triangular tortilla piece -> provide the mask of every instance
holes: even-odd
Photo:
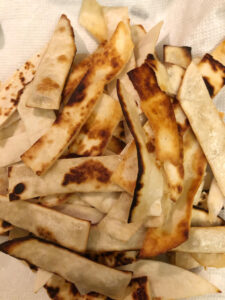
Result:
[[[207,200],[207,204],[209,213],[209,219],[213,224],[217,218],[217,217],[224,205],[225,198],[221,192],[220,188],[219,187],[214,177],[213,180],[211,184]]]
[[[128,270],[133,272],[133,277],[147,276],[150,283],[153,296],[154,297],[169,299],[176,299],[185,298],[204,295],[218,293],[220,292],[220,290],[203,278],[193,273],[183,269],[163,262],[150,260],[141,260],[125,266],[119,268],[123,270]]]
[[[164,62],[169,63],[175,64],[186,69],[191,62],[192,60],[191,47],[183,46],[178,46],[164,45],[163,50]]]
[[[210,217],[208,212],[202,209],[197,208],[193,208],[192,210],[192,214],[191,225],[193,227],[203,227],[216,226],[220,226],[225,225],[225,221],[221,218],[220,217],[216,217],[212,222],[210,219]]]
[[[0,114],[0,127],[4,125],[7,120],[13,115],[16,110],[18,104],[22,93],[26,84],[30,82],[34,77],[36,70],[41,58],[41,54],[37,53],[31,58],[18,70],[1,86],[0,95],[0,105],[1,109]]]
[[[137,66],[140,66],[145,60],[147,55],[151,53],[152,54],[154,54],[155,50],[156,42],[157,44],[158,38],[161,30],[162,24],[163,26],[163,21],[161,21],[153,27],[150,30],[140,41],[137,46],[136,51],[136,60]]]
[[[13,229],[13,226],[9,223],[1,219],[0,220],[0,235],[1,235]]]
[[[25,131],[25,127],[23,121],[21,120],[17,120],[19,121],[14,122],[9,126],[0,129],[0,140],[6,139],[13,136],[23,133]]]
[[[163,195],[163,186],[164,182],[163,178],[162,171],[156,164],[156,158],[154,154],[149,152],[146,144],[147,140],[139,119],[137,107],[130,97],[122,83],[118,79],[117,90],[119,99],[125,117],[136,143],[138,158],[138,173],[134,196],[130,212],[130,219],[134,222],[144,221],[147,216],[159,216],[161,213],[160,206]]]
[[[206,268],[210,267],[217,268],[224,268],[225,266],[225,253],[191,253],[192,256],[200,265],[205,267]]]
[[[35,279],[34,286],[34,293],[37,293],[50,279],[53,275],[53,274],[47,271],[43,270],[40,268],[38,268]]]
[[[118,124],[121,118],[122,114],[120,104],[111,97],[103,93],[99,101],[93,111],[91,115],[86,122],[75,140],[69,147],[69,152],[77,154],[83,156],[95,156],[102,155],[105,150],[114,130]]]
[[[149,121],[149,123],[154,133],[155,141],[155,150],[156,156],[161,162],[165,163],[165,170],[170,191],[170,196],[172,200],[176,201],[181,193],[183,184],[183,170],[182,149],[182,145],[173,109],[170,98],[160,89],[154,71],[147,65],[152,63],[151,55],[149,55],[144,65],[129,72],[128,75],[140,97],[142,110],[146,115]]]
[[[197,65],[198,69],[202,75],[203,78],[208,90],[211,97],[215,97],[215,96],[221,89],[224,85],[225,77],[225,66],[218,61],[213,58],[210,54],[206,54]]]
[[[172,262],[171,263],[179,267],[185,269],[190,270],[192,269],[200,266],[198,262],[196,261],[192,255],[193,254],[182,252],[174,252],[176,253],[171,253],[172,258]]]
[[[37,199],[37,203],[42,205],[46,207],[52,208],[61,204],[62,204],[67,201],[68,198],[70,194],[54,194],[52,195],[44,196]]]
[[[88,158],[89,157],[69,159],[59,159],[56,163],[45,175],[41,176],[35,175],[30,168],[23,164],[14,165],[9,168],[9,200],[30,199],[40,196],[52,195],[58,193],[86,192],[101,191],[121,191],[121,189],[111,182],[111,177],[121,157],[113,155],[115,156],[104,156]]]
[[[33,233],[35,235],[66,247],[75,251],[81,252],[85,252],[90,227],[90,223],[86,221],[70,217],[50,209],[31,203],[24,201],[9,202],[1,201],[0,204],[0,217],[14,225],[21,228]]]
[[[178,98],[181,105],[200,144],[209,163],[223,195],[225,195],[225,188],[224,184],[225,172],[225,124],[221,119],[216,108],[212,102],[200,73],[195,65],[191,63],[186,72],[181,86],[179,91]]]
[[[107,39],[107,28],[103,13],[102,8],[98,3],[96,0],[83,0],[82,3],[79,16],[79,23],[89,32],[100,42],[102,42]]]
[[[105,85],[116,76],[127,62],[132,54],[133,46],[129,30],[125,24],[121,22],[118,26],[110,41],[102,48],[102,51],[94,56],[93,64],[86,75],[82,80],[71,97],[69,101],[64,107],[62,111],[58,116],[56,120],[46,134],[39,139],[22,157],[23,161],[37,174],[40,175],[44,173],[50,168],[71,142],[75,139],[81,128],[89,116],[103,91]]]
[[[177,251],[192,253],[224,253],[225,251],[225,227],[223,226],[218,226],[214,227],[194,227],[190,228],[190,230],[188,240],[175,249]]]
[[[31,84],[32,88],[32,92],[31,96],[27,99],[26,104],[27,106],[46,109],[59,109],[61,98],[61,94],[69,71],[76,51],[76,47],[74,41],[74,34],[73,29],[68,18],[63,14],[60,18],[53,34],[49,42],[46,50],[37,69],[34,79]]]
[[[122,298],[131,279],[131,273],[119,271],[96,263],[74,253],[49,243],[44,242],[40,240],[32,238],[21,238],[23,239],[18,239],[1,244],[0,249],[2,252],[26,261],[50,272],[52,272],[61,276],[67,280],[75,284],[78,289],[82,294],[87,293],[92,291],[104,294],[109,297],[116,299]]]

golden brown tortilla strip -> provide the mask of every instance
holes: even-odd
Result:
[[[42,206],[24,201],[8,202],[0,200],[0,218],[2,218],[13,225],[26,230],[40,237],[61,245],[70,249],[80,252],[84,252],[86,249],[90,226],[89,222],[75,218],[70,217],[48,208],[42,207]]]
[[[40,61],[41,54],[37,53],[31,58],[18,70],[1,86],[0,95],[0,108],[1,106],[0,115],[0,126],[3,126],[7,120],[11,117],[16,110],[18,104],[22,93],[26,84],[30,82],[33,78]]]
[[[105,150],[114,130],[118,124],[122,116],[122,112],[119,103],[109,96],[103,93],[101,98],[94,109],[91,115],[86,122],[75,140],[69,147],[69,153],[75,153],[81,156],[95,156],[102,155]]]
[[[185,74],[178,96],[179,101],[187,117],[210,165],[222,193],[225,195],[225,188],[224,184],[225,172],[225,124],[221,119],[216,108],[212,102],[209,94],[201,75],[196,66],[192,63],[188,68]]]
[[[224,40],[211,52],[211,56],[212,55],[214,59],[218,61],[224,65],[225,65],[225,40]]]
[[[163,49],[164,61],[164,62],[169,63],[175,64],[186,69],[192,60],[191,47],[183,46],[180,47],[178,46],[164,45]]]
[[[75,139],[81,128],[89,116],[103,91],[105,85],[116,76],[123,66],[126,64],[130,57],[133,49],[133,45],[129,31],[129,29],[122,21],[118,26],[110,41],[103,47],[101,52],[96,54],[94,58],[93,64],[74,92],[69,101],[64,107],[62,111],[46,134],[39,139],[22,157],[22,159],[36,174],[40,175],[47,171],[64,151],[69,144]]]
[[[27,100],[27,106],[46,109],[59,109],[61,98],[61,94],[69,71],[76,51],[76,47],[74,41],[74,34],[73,29],[68,18],[63,14],[60,18],[53,34],[49,42],[46,50],[43,56],[39,65],[36,73],[34,79],[31,84],[32,88],[32,92],[31,96]]]
[[[202,266],[203,266],[206,268],[210,267],[217,268],[224,268],[225,266],[225,253],[191,253],[190,255]],[[180,255],[182,253],[181,251]]]
[[[50,272],[57,274],[69,281],[75,284],[80,293],[84,294],[92,291],[100,293],[112,298],[117,299],[121,298],[125,293],[132,276],[130,272],[125,272],[110,268],[96,263],[65,249],[49,243],[33,238],[20,238],[22,239],[17,239],[1,244],[0,250],[5,253],[20,259],[25,260],[32,264]]]
[[[44,176],[38,176],[32,172],[30,168],[23,164],[12,165],[9,169],[9,200],[31,199],[35,197],[42,196],[64,193],[83,192],[91,192],[98,191],[102,192],[111,191],[121,191],[121,188],[112,183],[111,177],[120,160],[120,156],[113,156],[85,157],[81,158],[63,159],[58,160],[52,168]]]

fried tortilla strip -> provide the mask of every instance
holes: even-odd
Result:
[[[20,97],[23,92],[24,88],[33,78],[40,61],[41,55],[38,53],[33,56],[32,58],[25,62],[25,64],[18,70],[1,86],[0,93],[0,105],[1,109],[0,114],[0,127],[6,124],[5,123],[15,112],[20,99]]]
[[[200,265],[205,267],[206,268],[210,267],[217,268],[224,268],[225,266],[225,254],[223,253],[191,253],[192,256]]]
[[[164,182],[162,173],[161,168],[157,166],[155,157],[154,153],[150,153],[147,148],[146,142],[147,142],[145,133],[142,127],[139,119],[137,107],[130,97],[122,83],[118,79],[117,89],[119,100],[126,120],[134,138],[136,145],[138,157],[138,173],[134,196],[130,212],[130,217],[128,218],[134,222],[139,221],[144,221],[147,216],[159,216],[161,213],[161,200],[163,196],[163,188]]]
[[[210,96],[200,73],[195,65],[191,63],[186,72],[180,89],[178,94],[178,98],[181,105],[200,144],[209,163],[219,187],[224,196],[225,194],[225,187],[224,183],[225,173],[225,123],[222,121],[216,108],[212,102]]]
[[[205,171],[205,157],[192,131],[189,129],[184,136],[184,186],[181,195],[176,203],[166,201],[162,202],[162,206],[164,217],[164,222],[162,227],[158,228],[150,228],[147,233],[145,239],[141,252],[141,257],[152,257],[168,251],[184,242],[188,237],[188,232],[190,227],[192,208],[195,195],[197,192],[202,181],[202,177]]]
[[[133,277],[146,276],[148,277],[151,287],[153,297],[157,298],[170,299],[178,299],[191,297],[210,294],[216,293],[220,293],[220,290],[203,278],[193,273],[183,269],[163,262],[150,260],[140,260],[128,265],[119,267],[119,269],[133,272]],[[170,288],[175,287],[177,288]]]
[[[95,38],[100,42],[107,40],[107,28],[105,20],[103,13],[102,8],[98,3],[96,0],[83,0],[82,3],[81,10],[80,8],[79,21],[80,25],[84,27],[86,30],[92,34],[94,38]]]
[[[190,230],[188,240],[175,249],[177,251],[192,253],[224,253],[225,251],[225,227],[223,226],[218,226],[214,227],[194,227],[190,228]]]
[[[118,26],[110,41],[104,46],[101,52],[96,54],[93,61],[93,64],[74,92],[69,101],[64,107],[62,111],[46,134],[39,139],[22,157],[22,159],[36,174],[41,175],[49,169],[72,141],[75,139],[81,128],[89,116],[103,91],[105,85],[117,75],[130,58],[133,49],[133,45],[129,30],[125,24],[121,22]]]
[[[214,59],[218,61],[224,65],[225,65],[225,40],[223,40],[211,53]]]
[[[176,253],[171,253],[172,257],[173,255],[172,262],[172,263],[179,267],[185,269],[190,270],[192,269],[200,266],[198,262],[196,261],[192,255],[193,254],[182,252],[174,252]]]
[[[191,47],[183,46],[180,47],[178,46],[164,45],[163,50],[164,62],[174,64],[186,69],[191,62],[192,60]]]
[[[33,238],[21,238],[4,243],[0,245],[0,250],[5,253],[20,259],[25,260],[32,264],[50,272],[52,272],[61,276],[67,280],[75,284],[81,294],[93,291],[100,293],[112,298],[117,299],[122,298],[131,279],[131,273],[119,271],[96,263],[74,253],[49,243]]]
[[[62,91],[69,71],[76,51],[76,47],[74,41],[74,34],[73,29],[68,18],[63,14],[60,18],[53,34],[49,42],[46,50],[43,56],[39,65],[34,79],[31,84],[32,88],[32,96],[27,99],[26,105],[32,107],[47,109],[59,109],[61,98]]]
[[[36,197],[64,193],[82,192],[105,191],[121,191],[121,188],[120,188],[111,182],[111,177],[121,157],[113,155],[115,156],[106,156],[87,158],[89,157],[69,159],[59,159],[56,163],[46,174],[40,177],[34,174],[30,168],[23,164],[14,165],[9,168],[9,200],[30,199]]]
[[[135,59],[137,62],[138,56],[138,45],[139,43],[144,37],[147,33],[145,29],[141,24],[136,24],[138,25],[132,25],[130,26],[132,38],[133,41],[135,46],[134,47],[134,53]]]
[[[225,198],[221,192],[215,179],[214,177],[213,180],[211,184],[207,200],[207,204],[209,213],[209,219],[213,224],[217,218],[217,217],[224,205]]]
[[[221,218],[220,217],[216,217],[213,221],[213,223],[210,219],[209,213],[206,211],[198,208],[194,208],[192,209],[192,213],[191,226],[194,227],[203,227],[216,226],[220,226],[225,225],[225,221]]]
[[[9,222],[13,225],[29,231],[38,236],[78,252],[84,252],[86,248],[89,232],[90,227],[90,223],[86,221],[70,217],[50,209],[31,203],[25,201],[7,202],[0,200],[0,217]],[[61,228],[63,223],[63,229]]]
[[[176,95],[178,91],[184,75],[185,71],[182,67],[178,66],[179,65],[171,64],[167,63],[165,66],[169,77],[170,85],[170,92],[172,96],[176,96]]]
[[[119,139],[114,136],[112,136],[107,146],[107,150],[106,148],[105,152],[106,150],[111,151],[115,154],[120,154],[122,152],[126,145],[126,143],[125,143],[120,139]]]
[[[1,219],[0,220],[0,235],[1,235],[13,229],[13,226],[9,223]]]
[[[80,132],[74,142],[70,145],[69,150],[70,153],[75,153],[81,156],[95,156],[102,155],[105,150],[114,130],[118,124],[122,116],[122,112],[119,103],[109,96],[104,93],[101,98],[97,104],[94,110],[89,118],[82,128]]]
[[[128,73],[129,77],[138,93],[140,97],[142,110],[146,115],[153,130],[155,138],[155,150],[157,159],[164,163],[164,166],[169,186],[171,199],[175,201],[177,200],[182,190],[183,182],[183,172],[182,149],[179,133],[173,109],[170,98],[163,92],[159,88],[154,71],[145,63],[140,67],[133,70]],[[149,55],[147,61],[148,61],[150,56]]]
[[[54,194],[52,195],[44,196],[37,199],[37,203],[42,205],[43,206],[47,207],[52,208],[61,204],[62,204],[67,201],[67,200],[70,195],[71,194]]]

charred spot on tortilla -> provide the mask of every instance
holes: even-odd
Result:
[[[9,200],[12,201],[16,200],[20,200],[20,197],[17,195],[13,193],[10,193],[9,196]]]
[[[111,178],[112,172],[107,169],[101,162],[92,160],[88,160],[90,161],[85,162],[82,164],[70,169],[70,173],[65,174],[62,184],[63,186],[67,185],[71,183],[77,183],[79,184],[85,181],[89,178],[92,179],[96,178],[95,179],[100,182],[105,183],[109,182],[110,178]]]
[[[23,193],[24,189],[25,191],[25,187],[24,183],[20,183],[16,185],[13,190],[13,194],[17,194],[16,195]]]
[[[11,227],[11,224],[3,220],[2,224],[1,224],[3,228],[6,228]]]
[[[58,294],[60,289],[58,288],[60,287],[56,287],[48,286],[46,283],[44,286],[47,291],[48,294],[51,299],[57,299],[57,294]]]
[[[141,277],[133,278],[130,283],[129,286],[133,286],[131,285],[137,283],[139,287],[134,291],[133,291],[132,295],[134,300],[148,300],[149,298],[146,289],[146,284],[148,279],[147,276],[145,276]]]
[[[39,91],[46,91],[56,89],[60,88],[59,87],[58,83],[52,80],[51,78],[47,77],[45,78],[42,79],[44,80],[40,81],[42,82],[38,84],[37,89]]]
[[[37,271],[38,269],[38,267],[33,264],[29,263],[26,261],[26,262],[29,266],[32,271]]]
[[[85,91],[89,83],[87,79],[88,78],[88,74],[89,72],[86,73],[86,74],[73,93],[70,98],[67,104],[68,106],[72,106],[76,103],[78,103],[82,102],[86,95],[86,91]]]
[[[54,242],[57,243],[57,241],[55,237],[52,232],[51,232],[47,229],[43,227],[39,226],[38,228],[37,226],[37,231],[39,235],[39,236],[43,238]]]
[[[59,56],[58,56],[57,60],[62,63],[67,62],[67,57],[65,55],[61,55]]]

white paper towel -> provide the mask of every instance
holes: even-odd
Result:
[[[78,53],[84,53],[91,52],[96,48],[97,44],[92,38],[78,23],[78,17],[81,1],[79,0],[0,0],[0,80],[4,81],[24,62],[31,56],[45,45],[54,29],[55,24],[62,13],[66,14],[69,18],[74,28]],[[128,6],[132,24],[143,24],[148,31],[157,21],[164,20],[164,25],[162,30],[157,48],[158,54],[162,53],[162,45],[165,44],[191,46],[193,55],[201,57],[204,53],[211,51],[219,42],[225,38],[225,0],[113,0],[99,0],[100,4],[108,6]],[[0,300],[42,300],[49,299],[43,289],[36,295],[33,294],[33,284],[34,276],[31,271],[20,262],[1,253],[0,254]],[[225,292],[225,269],[210,269],[206,272],[202,270],[197,271],[203,276],[207,278]],[[215,101],[219,109],[225,111],[225,89],[216,97]],[[225,299],[225,293],[219,295],[199,297],[194,299]]]

